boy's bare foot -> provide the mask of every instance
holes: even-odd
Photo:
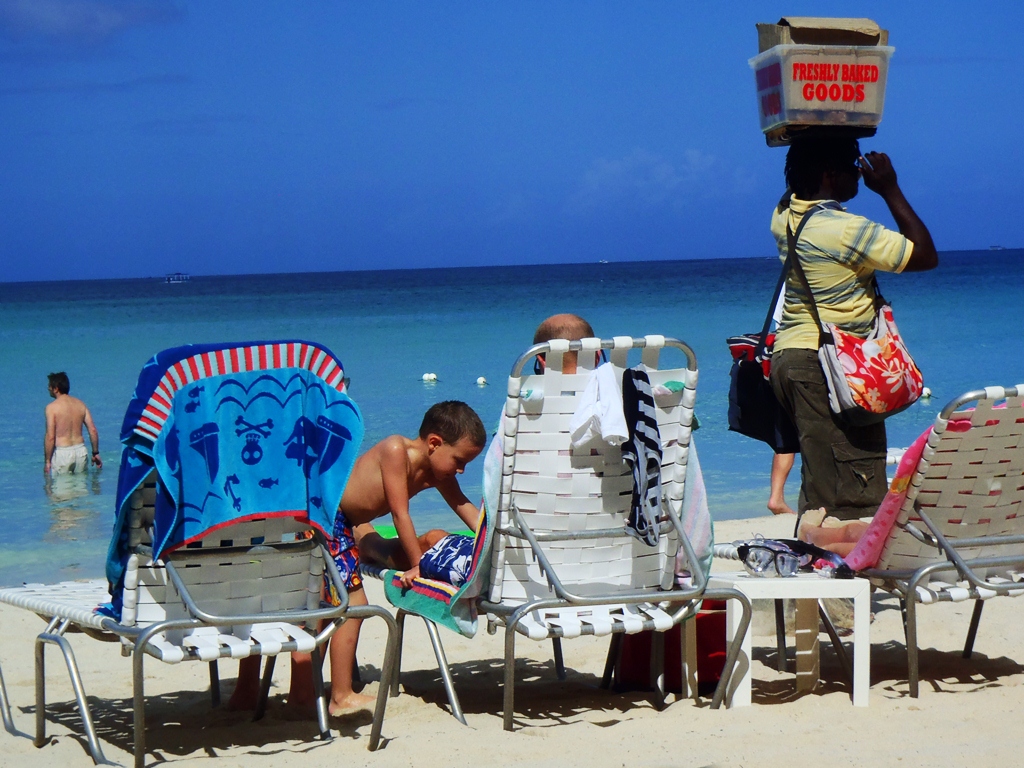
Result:
[[[332,699],[329,704],[328,709],[329,714],[334,717],[338,717],[347,715],[362,711],[372,712],[376,702],[376,697],[351,692],[339,700]]]

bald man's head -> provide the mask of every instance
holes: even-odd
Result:
[[[534,336],[534,344],[542,343],[555,339],[566,339],[572,341],[596,336],[590,324],[580,316],[568,313],[552,315],[538,326]],[[577,368],[577,352],[568,352],[562,358],[562,372],[568,374],[576,373]],[[544,357],[540,354],[539,358],[543,361]]]
[[[578,340],[595,336],[593,330],[587,321],[577,315],[566,313],[553,315],[542,322],[536,331],[533,340],[535,344],[557,339]]]

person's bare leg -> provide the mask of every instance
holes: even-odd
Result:
[[[821,548],[838,554],[845,557],[853,550],[868,527],[867,523],[860,521],[851,521],[840,527],[802,527],[800,533],[800,539]]]
[[[445,531],[440,529],[433,529],[418,537],[421,553],[424,553],[450,534]]]
[[[369,526],[369,530],[360,530],[364,526],[358,526],[355,532],[355,538],[359,551],[360,559],[365,562],[373,562],[388,568],[406,571],[410,566],[409,559],[397,538],[388,539],[383,537]],[[448,532],[438,529],[433,529],[418,537],[421,555],[446,536]]]
[[[788,453],[776,453],[773,458],[770,482],[770,495],[767,505],[768,509],[774,514],[795,514],[795,511],[785,502],[785,485],[789,474],[794,464],[796,454]]]
[[[331,678],[331,696],[328,706],[329,713],[333,716],[339,716],[363,710],[372,711],[375,701],[374,697],[356,693],[353,689],[353,667],[356,656],[356,649],[362,620],[351,619],[344,622],[331,639],[329,650]],[[367,599],[361,586],[349,591],[349,605],[354,606],[367,606]]]
[[[289,690],[285,707],[293,715],[308,718],[316,717],[316,699],[313,684],[312,657],[307,653],[291,653],[291,676]]]
[[[256,710],[260,689],[260,675],[262,656],[250,656],[240,660],[236,685],[234,690],[226,706],[228,711],[239,711]]]

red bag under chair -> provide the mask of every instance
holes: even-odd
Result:
[[[702,695],[712,692],[720,679],[727,653],[725,601],[706,600],[695,618],[697,641],[697,667],[698,691]],[[649,690],[653,688],[650,676],[650,660],[654,631],[647,631],[622,637],[619,653],[614,669],[614,691]],[[681,659],[680,650],[682,625],[676,625],[665,634],[665,684],[667,692],[682,693]]]

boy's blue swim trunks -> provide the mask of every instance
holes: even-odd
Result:
[[[332,534],[328,539],[328,549],[337,567],[346,588],[351,591],[362,587],[362,578],[360,572],[360,561],[351,526],[343,512],[339,509],[336,516],[334,528]],[[327,600],[333,605],[340,605],[340,599],[326,571],[324,577]]]

